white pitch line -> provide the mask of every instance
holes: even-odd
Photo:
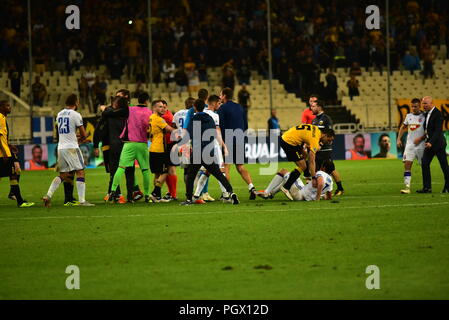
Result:
[[[87,215],[83,216],[54,216],[32,217],[22,217],[0,218],[0,221],[27,220],[40,220],[63,219],[74,219],[97,218],[124,218],[142,217],[165,216],[199,215],[204,215],[221,213],[225,213],[227,211],[205,211],[203,212],[188,212],[178,213],[158,214],[148,213],[150,214],[126,215],[109,215],[91,216]],[[300,207],[296,208],[282,209],[278,208],[274,209],[258,209],[257,213],[264,212],[276,212],[299,211],[304,210],[309,211],[338,210],[359,209],[401,207],[418,207],[420,206],[425,207],[445,205],[449,205],[449,202],[440,202],[438,203],[418,203],[396,204],[365,206],[339,207],[301,208]],[[253,208],[248,210],[239,210],[238,213],[247,213],[254,212]]]

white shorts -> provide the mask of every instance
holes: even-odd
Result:
[[[413,144],[407,144],[403,155],[403,162],[408,161],[413,162],[415,158],[418,162],[421,166],[421,162],[424,151],[424,145],[416,146]]]
[[[85,168],[84,161],[80,148],[73,148],[71,149],[58,149],[58,165],[59,171],[64,173],[67,172],[76,171],[81,170]]]

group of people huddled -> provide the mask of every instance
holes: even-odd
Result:
[[[317,120],[312,124],[301,124],[285,132],[280,139],[280,145],[287,155],[288,160],[298,165],[290,174],[285,168],[278,172],[265,190],[257,191],[245,166],[245,133],[247,125],[243,107],[233,100],[233,89],[225,88],[217,95],[211,94],[205,89],[199,89],[197,98],[189,97],[185,102],[185,108],[173,114],[168,109],[167,102],[163,100],[151,100],[147,93],[140,93],[137,105],[130,105],[130,92],[125,89],[119,90],[109,106],[101,105],[101,115],[94,134],[95,155],[99,157],[101,149],[109,179],[105,201],[115,203],[133,203],[142,199],[146,202],[160,203],[178,200],[176,166],[184,168],[184,181],[186,185],[186,199],[181,205],[201,204],[215,200],[208,192],[208,181],[211,174],[217,179],[221,192],[221,201],[235,204],[240,202],[229,181],[231,164],[235,166],[248,187],[250,201],[258,196],[265,199],[273,198],[278,191],[282,190],[290,200],[311,200],[330,199],[332,188],[332,175],[336,180],[342,195],[341,183],[331,158],[332,144],[335,134],[322,109],[324,104],[315,97],[311,97],[311,108]],[[76,94],[70,94],[66,100],[64,109],[59,112],[56,118],[56,126],[58,135],[57,166],[58,175],[53,179],[47,192],[42,198],[44,206],[50,206],[53,195],[62,183],[64,187],[64,206],[95,206],[86,199],[85,164],[79,146],[87,137],[81,114],[77,111],[81,102]],[[19,207],[27,207],[35,205],[21,198],[19,186],[20,168],[15,149],[9,145],[6,117],[11,111],[10,104],[3,100],[0,105],[1,166],[1,176],[10,176],[11,186],[10,197],[16,199]],[[143,176],[143,184],[138,186],[135,171],[137,164]],[[120,185],[124,174],[126,178],[126,199]],[[305,186],[300,177],[302,171],[310,180]],[[150,193],[150,170],[153,175],[153,188]],[[168,190],[163,196],[162,189],[166,183]],[[73,194],[76,183],[78,200]]]
[[[99,156],[101,146],[106,171],[109,175],[109,183],[104,201],[116,203],[132,203],[143,198],[145,202],[168,202],[177,200],[177,183],[176,166],[181,165],[184,169],[184,181],[186,185],[186,200],[183,205],[198,204],[216,200],[208,194],[208,179],[211,174],[218,179],[224,202],[238,204],[239,200],[228,180],[230,164],[235,164],[238,171],[248,185],[251,200],[256,198],[256,191],[250,175],[243,165],[244,160],[238,150],[238,137],[232,137],[226,142],[221,130],[239,130],[243,133],[247,128],[243,108],[233,101],[233,91],[229,88],[224,88],[219,95],[210,95],[206,89],[199,89],[197,99],[190,97],[185,101],[185,108],[172,115],[165,100],[151,100],[147,93],[141,93],[135,106],[130,105],[130,92],[124,89],[118,91],[110,106],[101,105],[101,117],[96,127],[94,138],[95,155]],[[60,174],[53,180],[47,193],[43,198],[44,206],[50,206],[52,196],[62,182],[65,194],[64,206],[93,206],[85,198],[84,164],[77,144],[87,138],[81,116],[76,110],[80,104],[76,95],[72,94],[67,98],[66,108],[57,115],[57,124],[59,137],[58,148],[58,167]],[[135,173],[136,162],[140,168],[143,178],[142,190],[138,184]],[[126,178],[126,199],[119,186],[124,174]],[[73,196],[73,182],[76,178],[78,201]],[[154,175],[152,192],[150,192],[150,171]],[[167,184],[168,192],[162,195],[163,184]],[[205,141],[204,136],[210,137]]]

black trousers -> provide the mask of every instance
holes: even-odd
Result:
[[[445,146],[436,151],[432,149],[425,149],[422,160],[422,165],[423,187],[426,189],[431,189],[431,176],[430,165],[432,161],[434,156],[437,156],[441,168],[445,179],[445,184],[444,188],[449,188],[449,168],[445,148]]]
[[[204,164],[193,164],[189,165],[188,170],[186,190],[186,197],[188,200],[192,199],[195,178],[201,166],[204,166],[208,172],[214,176],[225,188],[228,193],[232,193],[233,189],[229,182],[220,170],[218,164],[214,163],[208,165],[203,163]]]

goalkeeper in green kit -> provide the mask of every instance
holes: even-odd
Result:
[[[129,116],[124,129],[120,137],[124,143],[124,145],[120,156],[119,167],[114,176],[111,192],[110,201],[113,202],[116,197],[116,190],[120,183],[122,177],[125,172],[125,168],[133,166],[136,159],[142,172],[143,178],[145,201],[149,203],[149,192],[150,186],[149,165],[148,140],[147,136],[149,127],[149,119],[152,113],[151,109],[148,109],[149,95],[146,93],[141,93],[138,98],[138,106],[129,106]]]

